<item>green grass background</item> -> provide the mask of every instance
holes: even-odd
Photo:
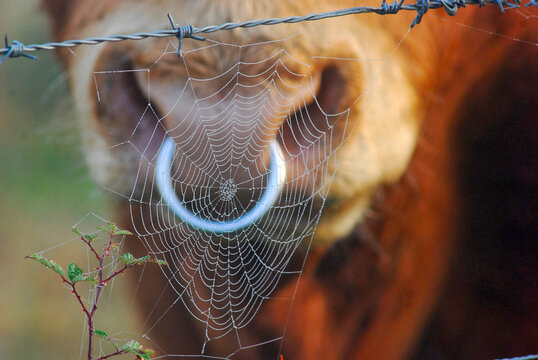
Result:
[[[37,62],[26,59],[9,59],[0,66],[0,330],[0,359],[79,359],[83,329],[83,318],[80,308],[68,291],[52,272],[23,257],[29,254],[52,248],[75,237],[70,228],[83,219],[82,228],[89,229],[100,221],[87,213],[93,212],[104,218],[113,220],[107,202],[109,195],[94,185],[85,165],[66,80],[52,52],[39,52]],[[14,1],[0,0],[0,34],[7,33],[11,40],[16,39],[28,44],[52,40],[46,16],[40,11],[37,0]],[[112,333],[133,328],[132,311],[131,301],[126,301],[127,292],[121,288],[121,280],[104,296],[97,326]],[[70,260],[87,267],[87,250],[76,241],[44,253],[65,267]]]

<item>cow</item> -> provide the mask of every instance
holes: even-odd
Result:
[[[316,98],[328,112],[336,113],[350,109],[349,126],[332,137],[338,146],[338,165],[311,246],[297,252],[308,252],[299,283],[284,280],[274,289],[274,297],[293,298],[293,304],[267,300],[261,306],[246,337],[252,344],[285,335],[282,341],[236,351],[238,345],[225,337],[208,342],[205,353],[239,359],[323,359],[490,359],[538,352],[538,287],[537,256],[538,150],[536,92],[538,77],[535,15],[525,16],[519,9],[501,13],[496,5],[461,8],[455,18],[431,9],[417,26],[408,31],[415,14],[401,12],[393,16],[357,15],[314,22],[216,32],[209,37],[215,41],[244,44],[282,39],[300,31],[301,35],[286,41],[286,51],[296,59],[310,59],[312,79],[317,79]],[[177,56],[153,66],[169,40],[149,40],[79,48],[75,55],[65,50],[58,54],[69,78],[91,172],[97,183],[121,195],[144,189],[136,180],[142,158],[132,149],[146,146],[156,128],[161,138],[179,123],[186,103],[178,104],[161,127],[155,127],[154,118],[140,118],[147,96],[138,74],[106,78],[98,84],[94,72],[152,68],[151,83],[154,107],[164,113],[178,97],[166,90],[184,84],[187,76],[212,77],[238,60],[222,50],[191,52],[189,60],[195,74],[186,74]],[[123,1],[43,0],[56,40],[139,32],[168,27],[166,13],[172,13],[177,23],[200,27],[221,23],[305,14],[361,5],[354,1],[214,0],[155,0]],[[205,341],[205,331],[183,306],[156,309],[155,295],[169,284],[158,269],[146,268],[143,279],[145,290],[137,295],[141,316],[154,322],[150,335],[163,354],[200,354]],[[119,224],[134,231],[144,220],[144,211],[133,211],[133,204],[121,199],[116,204]],[[373,58],[381,56],[391,57],[366,99],[360,98],[366,87],[365,73],[371,73],[375,62],[332,60]],[[205,44],[185,38],[181,44],[184,54]],[[141,242],[127,241],[132,253],[143,254],[146,250]],[[131,138],[134,147],[117,148],[137,127],[139,136]],[[273,125],[285,135],[289,123],[281,118]],[[241,61],[253,61],[259,53],[244,51]],[[158,144],[148,148],[154,157]],[[212,93],[201,84],[198,91]]]

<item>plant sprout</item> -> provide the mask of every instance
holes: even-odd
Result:
[[[95,360],[105,360],[119,355],[130,354],[135,355],[137,360],[149,360],[154,354],[153,350],[145,348],[135,340],[130,340],[121,345],[117,343],[104,331],[95,328],[95,316],[98,308],[98,304],[104,289],[111,280],[131,267],[148,263],[155,263],[161,266],[167,265],[166,261],[153,258],[148,255],[138,258],[129,253],[122,254],[119,258],[122,266],[107,277],[104,273],[105,260],[110,257],[113,251],[118,251],[120,246],[115,240],[116,236],[132,235],[130,231],[119,229],[113,222],[104,227],[97,227],[107,236],[106,244],[101,254],[96,248],[96,244],[99,239],[97,235],[84,234],[74,227],[73,232],[77,234],[97,260],[96,277],[94,278],[84,272],[82,268],[74,263],[69,263],[66,271],[56,262],[37,253],[25,257],[32,259],[58,274],[62,282],[68,286],[80,305],[87,321],[88,329],[88,345],[87,360],[94,360],[93,354],[94,336],[105,340],[112,345],[114,351],[99,357]],[[96,288],[95,295],[88,305],[83,301],[77,288],[77,284],[85,281]]]

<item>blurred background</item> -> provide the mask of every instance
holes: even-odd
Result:
[[[72,114],[72,105],[67,89],[67,81],[52,52],[40,52],[38,62],[27,59],[8,59],[0,67],[0,282],[0,359],[72,359],[80,352],[83,329],[83,318],[80,307],[54,273],[23,257],[32,253],[48,250],[45,255],[55,260],[65,268],[71,260],[85,268],[88,260],[86,248],[76,240],[70,228],[81,221],[80,228],[89,231],[103,222],[91,213],[110,221],[106,194],[94,185],[90,178],[84,161],[76,123]],[[27,44],[50,41],[49,25],[36,0],[15,1],[0,0],[0,34],[8,33],[10,41],[18,40]],[[132,327],[128,307],[121,303],[121,280],[104,295],[97,326],[112,333],[120,329],[126,330]],[[74,240],[67,244],[55,247],[69,240]]]
[[[82,342],[85,320],[78,304],[54,273],[23,257],[32,253],[43,251],[65,268],[69,262],[76,262],[84,268],[88,266],[88,252],[70,230],[75,225],[86,231],[91,231],[105,219],[113,221],[107,194],[92,183],[84,160],[66,78],[52,52],[38,52],[39,62],[26,59],[7,59],[0,67],[0,267],[0,359],[73,359],[85,352]],[[497,309],[485,307],[494,293],[513,313],[524,308],[513,305],[519,289],[535,293],[536,279],[531,277],[535,271],[536,247],[535,174],[536,147],[526,137],[536,139],[531,135],[537,117],[523,121],[504,114],[501,122],[475,132],[480,135],[467,144],[480,156],[499,160],[468,172],[475,177],[467,181],[475,185],[467,201],[477,205],[475,217],[469,216],[469,239],[481,238],[482,242],[473,242],[461,252],[459,262],[464,265],[446,291],[448,295],[468,283],[478,288],[474,306],[482,311],[474,311],[475,317],[489,318]],[[0,33],[27,44],[51,41],[49,25],[36,0],[0,0]],[[124,330],[119,337],[137,339],[140,322],[135,317],[132,304],[125,304],[126,282],[120,280],[110,287],[102,300],[96,327],[112,334]],[[530,170],[517,174],[509,181],[498,175],[507,173],[516,164],[525,162]],[[520,310],[520,324],[527,320],[529,329],[536,329],[532,314]],[[449,296],[439,309],[452,307],[460,311],[460,302],[451,303]],[[502,322],[497,332],[506,332],[509,325],[516,329],[519,323],[509,324]],[[433,322],[426,332],[433,337],[440,332]],[[467,339],[475,338],[478,332],[469,327]],[[531,109],[531,95],[527,94],[524,105]],[[522,94],[510,90],[511,97],[516,99]],[[495,273],[489,272],[491,263],[497,264]],[[536,65],[526,64],[529,68],[529,77]],[[496,209],[494,216],[484,217],[492,209]],[[509,312],[505,318],[519,319]],[[475,320],[462,319],[461,323],[470,323]],[[501,158],[499,148],[507,149]],[[492,189],[504,195],[495,197]],[[524,125],[513,127],[518,121]]]

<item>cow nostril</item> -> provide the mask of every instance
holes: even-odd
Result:
[[[340,117],[330,116],[343,111],[344,102],[343,99],[346,92],[346,82],[338,67],[333,65],[328,65],[322,72],[320,85],[315,97],[310,103],[306,104],[287,118],[282,124],[279,139],[284,150],[292,157],[298,155],[303,151],[310,147],[330,130],[335,120]]]
[[[106,64],[106,68],[100,68],[94,75],[97,96],[95,104],[97,119],[110,145],[113,146],[128,142],[137,149],[139,153],[148,158],[155,156],[164,138],[165,130],[159,121],[160,117],[158,110],[154,106],[149,104],[148,94],[144,92],[140,84],[141,80],[137,76],[142,70],[136,70],[130,59],[123,56],[119,56],[115,53],[105,53],[100,62]]]
[[[317,101],[320,106],[309,110],[317,110],[326,114],[334,114],[341,111],[342,100],[345,92],[345,80],[338,67],[333,65],[325,68],[322,73],[321,85],[317,97]],[[311,103],[308,107],[313,107]]]

